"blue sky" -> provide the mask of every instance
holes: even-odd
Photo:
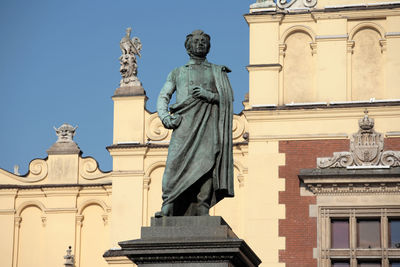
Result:
[[[0,121],[1,125],[0,138],[0,168],[12,171],[15,164],[20,165],[20,173],[27,173],[29,162],[35,158],[46,158],[46,151],[57,139],[52,126],[59,126],[65,122],[78,127],[75,139],[83,152],[83,156],[91,156],[98,160],[101,170],[112,170],[111,157],[105,147],[112,144],[113,104],[111,97],[118,86],[120,79],[118,58],[120,54],[119,42],[125,33],[126,27],[133,27],[132,35],[140,38],[143,46],[139,60],[138,76],[148,95],[147,110],[154,112],[156,99],[169,71],[185,63],[188,59],[184,46],[185,36],[196,29],[202,29],[211,35],[211,50],[207,60],[214,63],[228,66],[232,71],[230,78],[235,94],[234,112],[239,113],[242,109],[242,102],[245,94],[248,90],[248,74],[245,67],[248,63],[248,27],[243,17],[249,10],[249,6],[256,0],[205,0],[199,1],[187,0],[155,1],[121,0],[71,0],[67,1],[55,0],[41,1],[23,0],[1,0],[0,5],[0,34],[1,38],[0,61]]]

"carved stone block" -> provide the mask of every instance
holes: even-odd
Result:
[[[170,217],[152,218],[150,227],[142,227],[141,239],[120,242],[121,250],[109,250],[104,255],[105,258],[126,256],[133,262],[139,266],[153,267],[160,266],[216,267],[253,266],[258,266],[261,262],[245,241],[238,238],[226,222],[220,216],[176,216]]]

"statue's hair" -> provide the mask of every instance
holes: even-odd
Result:
[[[189,51],[190,47],[190,44],[192,40],[193,36],[197,35],[201,35],[205,36],[208,40],[209,44],[209,49],[211,45],[210,42],[210,36],[203,31],[201,30],[194,30],[194,31],[186,36],[185,45],[186,50]],[[208,51],[207,52],[208,54]]]

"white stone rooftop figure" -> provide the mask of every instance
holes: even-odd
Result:
[[[120,42],[120,46],[122,54],[119,59],[121,64],[120,71],[122,78],[120,82],[120,87],[135,86],[141,86],[140,82],[137,77],[137,62],[136,55],[140,57],[141,56],[140,51],[142,47],[141,41],[138,37],[134,37],[130,40],[131,28],[127,28],[126,35],[122,38]]]
[[[53,127],[58,137],[57,141],[47,150],[48,155],[49,154],[79,154],[81,153],[80,149],[73,139],[73,136],[74,138],[77,127],[77,126],[73,127],[72,125],[66,123],[62,124],[59,128]]]
[[[57,142],[74,142],[73,139],[77,126],[73,127],[73,126],[66,123],[65,123],[58,128],[54,127],[53,127],[57,134],[58,138]]]

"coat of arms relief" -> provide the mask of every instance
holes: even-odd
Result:
[[[375,131],[374,126],[374,120],[368,116],[368,111],[365,111],[365,114],[363,118],[359,120],[359,128],[358,132],[352,135],[350,139],[350,152],[335,152],[331,158],[317,158],[317,167],[322,169],[325,168],[343,168],[345,167],[349,169],[356,168],[386,168],[400,166],[400,151],[383,151],[384,145],[384,138],[382,134]]]

